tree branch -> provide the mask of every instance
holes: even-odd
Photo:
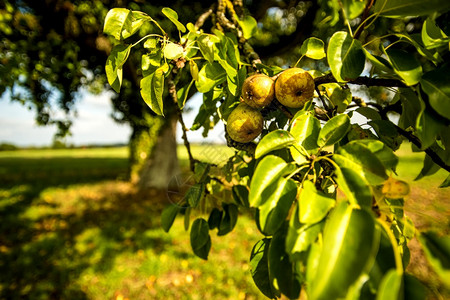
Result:
[[[367,18],[369,14],[369,12],[374,3],[374,0],[370,0],[370,2],[368,2],[364,10],[363,15],[361,20],[360,25],[355,33],[353,37],[354,39],[358,39],[361,34],[365,28],[363,25]]]
[[[429,147],[424,150],[424,151],[433,161],[435,163],[442,168],[449,172],[450,172],[450,166],[445,163],[440,156]],[[398,126],[394,124],[397,130],[401,135],[405,137],[412,143],[420,149],[422,146],[422,144],[418,137],[417,137],[410,132],[405,130]]]
[[[397,87],[407,87],[402,81],[394,79],[374,78],[363,76],[346,82],[347,84],[351,84],[371,86]],[[331,73],[315,78],[314,81],[316,86],[323,84],[330,83],[337,83],[337,81]]]

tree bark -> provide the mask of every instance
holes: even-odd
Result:
[[[151,189],[168,189],[171,181],[174,177],[180,174],[180,169],[177,154],[176,129],[177,119],[174,117],[169,117],[160,127],[156,123],[145,132],[140,132],[136,134],[135,140],[130,143],[131,181],[136,184],[141,191]],[[159,130],[155,130],[155,126],[159,127]]]

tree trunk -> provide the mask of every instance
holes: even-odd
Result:
[[[155,116],[151,126],[142,128],[135,128],[131,139],[130,148],[130,180],[137,185],[140,190],[144,190],[153,188],[160,189],[167,189],[172,179],[180,173],[177,154],[176,131],[177,118],[175,116],[164,119]]]

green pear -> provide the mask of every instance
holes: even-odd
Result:
[[[262,132],[263,126],[263,117],[261,113],[258,109],[250,107],[250,106],[244,103],[240,103],[229,115],[227,121],[227,125],[226,129],[229,135],[234,141],[242,143],[247,143],[255,139]]]
[[[274,81],[268,76],[264,74],[255,74],[245,79],[242,88],[242,97],[245,103],[252,107],[259,108],[266,106],[271,103],[274,98],[275,94]]]
[[[279,75],[275,81],[275,94],[278,101],[282,104],[287,107],[294,108],[298,108],[304,106],[304,104],[313,98],[315,86],[313,77],[306,71],[300,68],[291,68],[284,71]]]

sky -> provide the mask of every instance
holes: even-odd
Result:
[[[99,95],[93,95],[83,91],[79,100],[75,106],[78,116],[74,119],[71,131],[72,135],[66,138],[67,143],[76,145],[101,144],[108,144],[127,143],[131,133],[131,129],[128,125],[116,123],[110,116],[112,112],[112,105],[110,101],[110,94],[106,92]],[[15,101],[10,101],[5,94],[0,100],[0,143],[10,143],[20,146],[47,146],[52,144],[53,138],[56,131],[56,126],[38,126],[35,121],[35,112]],[[191,142],[222,142],[223,128],[223,124],[218,124],[208,138],[201,137],[201,131],[188,132],[188,137]],[[192,126],[194,119],[202,100],[201,94],[197,94],[188,102],[188,106],[192,108],[188,113],[184,113],[184,119],[187,127]],[[177,139],[181,144],[181,128],[177,129]]]

